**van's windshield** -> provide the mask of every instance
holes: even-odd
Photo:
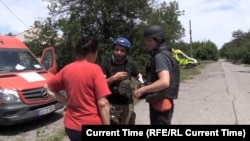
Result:
[[[20,49],[0,49],[0,73],[13,71],[17,71],[34,70],[39,70],[43,69],[42,65],[39,62],[28,50]]]

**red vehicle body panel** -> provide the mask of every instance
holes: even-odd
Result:
[[[13,52],[25,52],[36,64],[32,66],[36,69],[30,69],[24,70],[17,68],[25,66],[20,63],[16,64],[13,70],[9,71],[6,69],[1,69],[1,67],[8,67],[0,64],[0,125],[12,125],[25,122],[31,120],[33,120],[53,112],[64,107],[64,105],[56,101],[52,98],[48,96],[43,87],[47,80],[54,76],[57,72],[57,65],[55,56],[55,52],[53,47],[49,47],[44,50],[42,57],[38,60],[37,58],[23,42],[12,36],[4,36],[0,35],[0,55],[4,56],[6,53]],[[16,102],[9,102],[3,97],[10,96],[8,91],[11,91],[17,93],[19,97]],[[23,63],[30,61],[24,57],[19,55],[19,58],[22,58]],[[49,64],[47,68],[42,64],[43,60],[48,64]],[[5,63],[10,59],[5,57]],[[50,55],[43,55],[47,52]],[[42,58],[46,56],[50,58]]]
[[[27,48],[29,48],[19,40],[14,37],[10,36],[1,36],[0,34],[0,48],[25,48],[23,49]]]

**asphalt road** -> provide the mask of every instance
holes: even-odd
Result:
[[[175,105],[175,109],[172,121],[172,124],[177,124],[181,125],[190,124],[194,125],[203,124],[211,125],[218,124],[232,124],[236,125],[243,124],[250,124],[250,68],[243,65],[236,65],[229,62],[225,62],[224,60],[219,60],[219,61],[208,65],[202,70],[200,74],[189,80],[186,80],[180,84],[179,98],[174,101]],[[136,124],[149,124],[149,117],[148,104],[143,100],[136,105],[135,110],[137,114]]]
[[[236,65],[220,60],[220,61],[207,65],[201,72],[201,74],[197,75],[192,79],[184,81],[180,85],[179,98],[174,101],[175,105],[175,109],[172,121],[172,124],[180,124],[178,125],[191,124],[250,124],[250,78],[250,67],[246,67],[243,65]],[[48,117],[32,122],[10,127],[0,127],[0,141],[8,141],[27,140],[34,141],[56,133],[59,129],[63,128],[62,114],[59,110],[59,112]],[[135,111],[137,115],[136,124],[149,124],[149,115],[148,104],[143,100],[135,105]],[[67,136],[62,141],[68,141]]]

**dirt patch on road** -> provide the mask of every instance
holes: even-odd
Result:
[[[62,130],[64,128],[63,123],[63,110],[58,110],[58,111],[52,114],[46,116],[42,118],[34,120],[34,121],[24,123],[12,126],[0,126],[0,141],[40,141],[45,140],[49,137],[54,135],[58,133],[58,131]]]

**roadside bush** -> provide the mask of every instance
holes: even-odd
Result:
[[[204,44],[198,48],[196,54],[196,58],[200,59],[201,60],[210,60],[217,61],[219,58],[219,52],[215,44],[211,42],[209,42]]]

